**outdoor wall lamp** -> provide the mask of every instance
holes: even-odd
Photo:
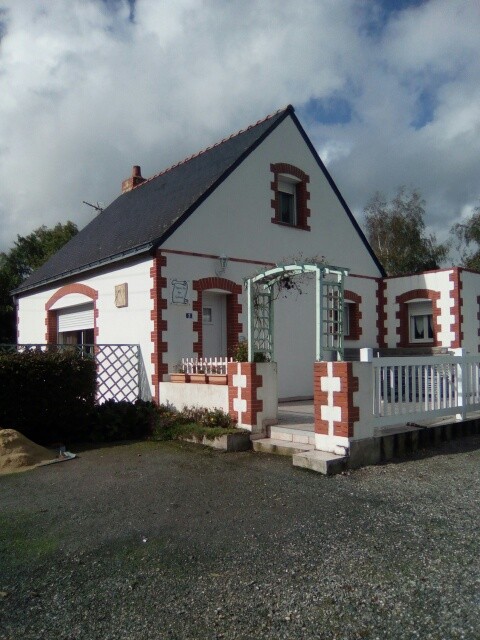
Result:
[[[224,273],[226,269],[228,261],[228,257],[224,254],[223,254],[218,257],[219,263],[219,273]]]

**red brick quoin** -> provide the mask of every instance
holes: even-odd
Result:
[[[235,420],[240,422],[245,425],[251,425],[254,431],[256,427],[261,429],[263,425],[257,425],[258,414],[263,411],[263,400],[258,398],[258,389],[263,385],[263,376],[257,373],[257,367],[256,363],[244,362],[241,363],[233,362],[227,364],[228,380],[229,406],[229,415]],[[234,376],[238,374],[238,369],[240,369],[240,374],[246,376],[247,387],[240,387],[241,399],[246,401],[246,411],[240,415],[234,408],[234,401],[238,396],[238,387],[234,385]]]
[[[98,291],[84,284],[76,283],[63,286],[53,294],[45,304],[46,316],[45,322],[46,328],[46,332],[45,339],[47,344],[56,344],[58,339],[58,319],[56,311],[51,308],[58,300],[67,295],[72,294],[81,294],[93,300],[94,306],[94,342],[96,345],[99,330],[97,321],[98,319],[98,311],[96,303],[98,296]]]
[[[438,303],[440,296],[440,292],[426,289],[416,289],[407,292],[396,297],[396,303],[399,304],[399,310],[396,314],[396,318],[400,320],[399,328],[397,327],[396,332],[399,337],[397,341],[397,347],[436,346],[441,346],[438,336],[441,329],[440,320],[440,309]],[[409,302],[414,300],[432,300],[432,306],[433,323],[434,337],[433,341],[421,343],[417,342],[411,343],[409,337],[408,301]]]
[[[386,288],[387,286],[385,280],[381,279],[377,279],[377,302],[376,306],[377,322],[377,342],[379,348],[384,348],[387,346],[386,337],[386,322],[387,318],[386,303]]]
[[[353,364],[349,362],[332,362],[332,376],[340,378],[340,391],[333,391],[333,406],[341,408],[341,420],[333,422],[333,436],[352,438],[354,434],[354,425],[359,419],[359,408],[354,405],[353,394],[358,391],[359,387],[358,377],[353,376]],[[321,389],[321,378],[328,376],[328,362],[315,362],[314,367],[314,411],[315,433],[329,435],[328,429],[329,423],[321,418],[321,406],[328,406],[328,392]]]
[[[151,319],[153,323],[153,329],[151,333],[152,350],[151,357],[151,361],[153,365],[152,384],[154,391],[154,399],[158,404],[159,400],[159,382],[163,380],[163,375],[168,372],[168,365],[163,362],[163,354],[167,352],[168,348],[167,342],[162,339],[162,332],[167,331],[167,322],[163,317],[163,310],[167,308],[167,300],[162,297],[162,289],[167,287],[167,281],[165,277],[162,277],[162,268],[166,267],[167,261],[166,257],[159,251],[153,260],[153,264],[150,270],[150,275],[152,279],[152,285],[150,293],[150,297],[153,301],[153,308],[151,312]]]
[[[271,185],[273,193],[273,197],[271,201],[271,205],[274,211],[274,217],[270,220],[274,223],[304,230],[310,231],[310,227],[307,222],[310,216],[310,210],[308,206],[308,202],[310,198],[310,194],[307,186],[310,181],[309,176],[299,168],[287,163],[270,164],[270,169],[274,175]],[[280,200],[278,187],[279,177],[282,175],[291,176],[299,180],[296,186],[297,216],[297,224],[293,226],[281,221],[280,216]]]
[[[202,358],[203,354],[203,331],[202,324],[203,302],[203,291],[214,289],[224,290],[230,294],[226,298],[227,349],[227,353],[231,353],[238,341],[243,329],[242,324],[239,320],[240,315],[242,311],[242,305],[239,301],[239,297],[242,293],[242,286],[228,279],[217,277],[209,277],[193,281],[192,286],[193,290],[197,292],[197,300],[193,302],[192,309],[197,312],[197,319],[193,324],[193,331],[197,333],[198,337],[197,341],[193,343],[193,352]]]
[[[450,312],[453,316],[455,320],[450,326],[450,330],[454,333],[455,338],[451,341],[450,348],[458,348],[462,345],[464,336],[463,334],[462,327],[464,318],[461,310],[463,307],[462,291],[463,285],[461,277],[461,269],[455,266],[449,276],[449,281],[454,283],[453,289],[450,293],[452,304],[450,308]]]

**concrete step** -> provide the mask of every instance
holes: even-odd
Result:
[[[293,465],[318,472],[325,475],[333,475],[339,473],[344,470],[347,458],[345,456],[341,456],[326,452],[315,450],[293,454]]]
[[[270,427],[270,438],[277,440],[281,440],[288,441],[300,444],[315,444],[315,435],[313,430],[302,429],[278,425]]]
[[[295,454],[308,452],[314,450],[314,444],[299,443],[295,443],[291,441],[268,438],[261,438],[263,439],[253,440],[252,444],[254,451],[274,454],[291,456]]]

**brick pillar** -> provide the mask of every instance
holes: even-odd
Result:
[[[263,408],[263,400],[259,398],[261,387],[262,389],[263,376],[257,373],[257,363],[243,362],[233,362],[227,364],[228,375],[229,397],[229,414],[240,426],[255,432],[261,431],[263,427],[261,423],[261,415]]]
[[[314,416],[316,440],[316,448],[328,450],[333,450],[336,445],[348,446],[348,439],[354,438],[355,422],[359,421],[359,408],[354,405],[354,394],[359,388],[358,377],[353,376],[353,362],[315,362],[314,367]]]

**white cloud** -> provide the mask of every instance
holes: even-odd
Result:
[[[430,226],[444,230],[480,196],[478,161],[480,153],[479,62],[476,55],[480,15],[477,1],[435,0],[390,15],[382,31],[368,29],[367,17],[381,2],[298,0],[294,3],[280,3],[276,0],[247,0],[241,3],[225,0],[137,0],[132,24],[128,1],[78,0],[0,0],[6,11],[6,33],[0,45],[0,211],[0,249],[8,248],[17,233],[25,234],[37,226],[72,219],[82,227],[93,215],[81,201],[110,203],[119,193],[121,180],[128,176],[132,164],[141,164],[144,175],[150,175],[288,103],[292,102],[351,207],[358,212],[377,188],[391,195],[399,183],[418,187],[427,199]],[[313,114],[302,109],[310,99],[334,96],[351,103],[352,121],[333,124],[316,122]]]

